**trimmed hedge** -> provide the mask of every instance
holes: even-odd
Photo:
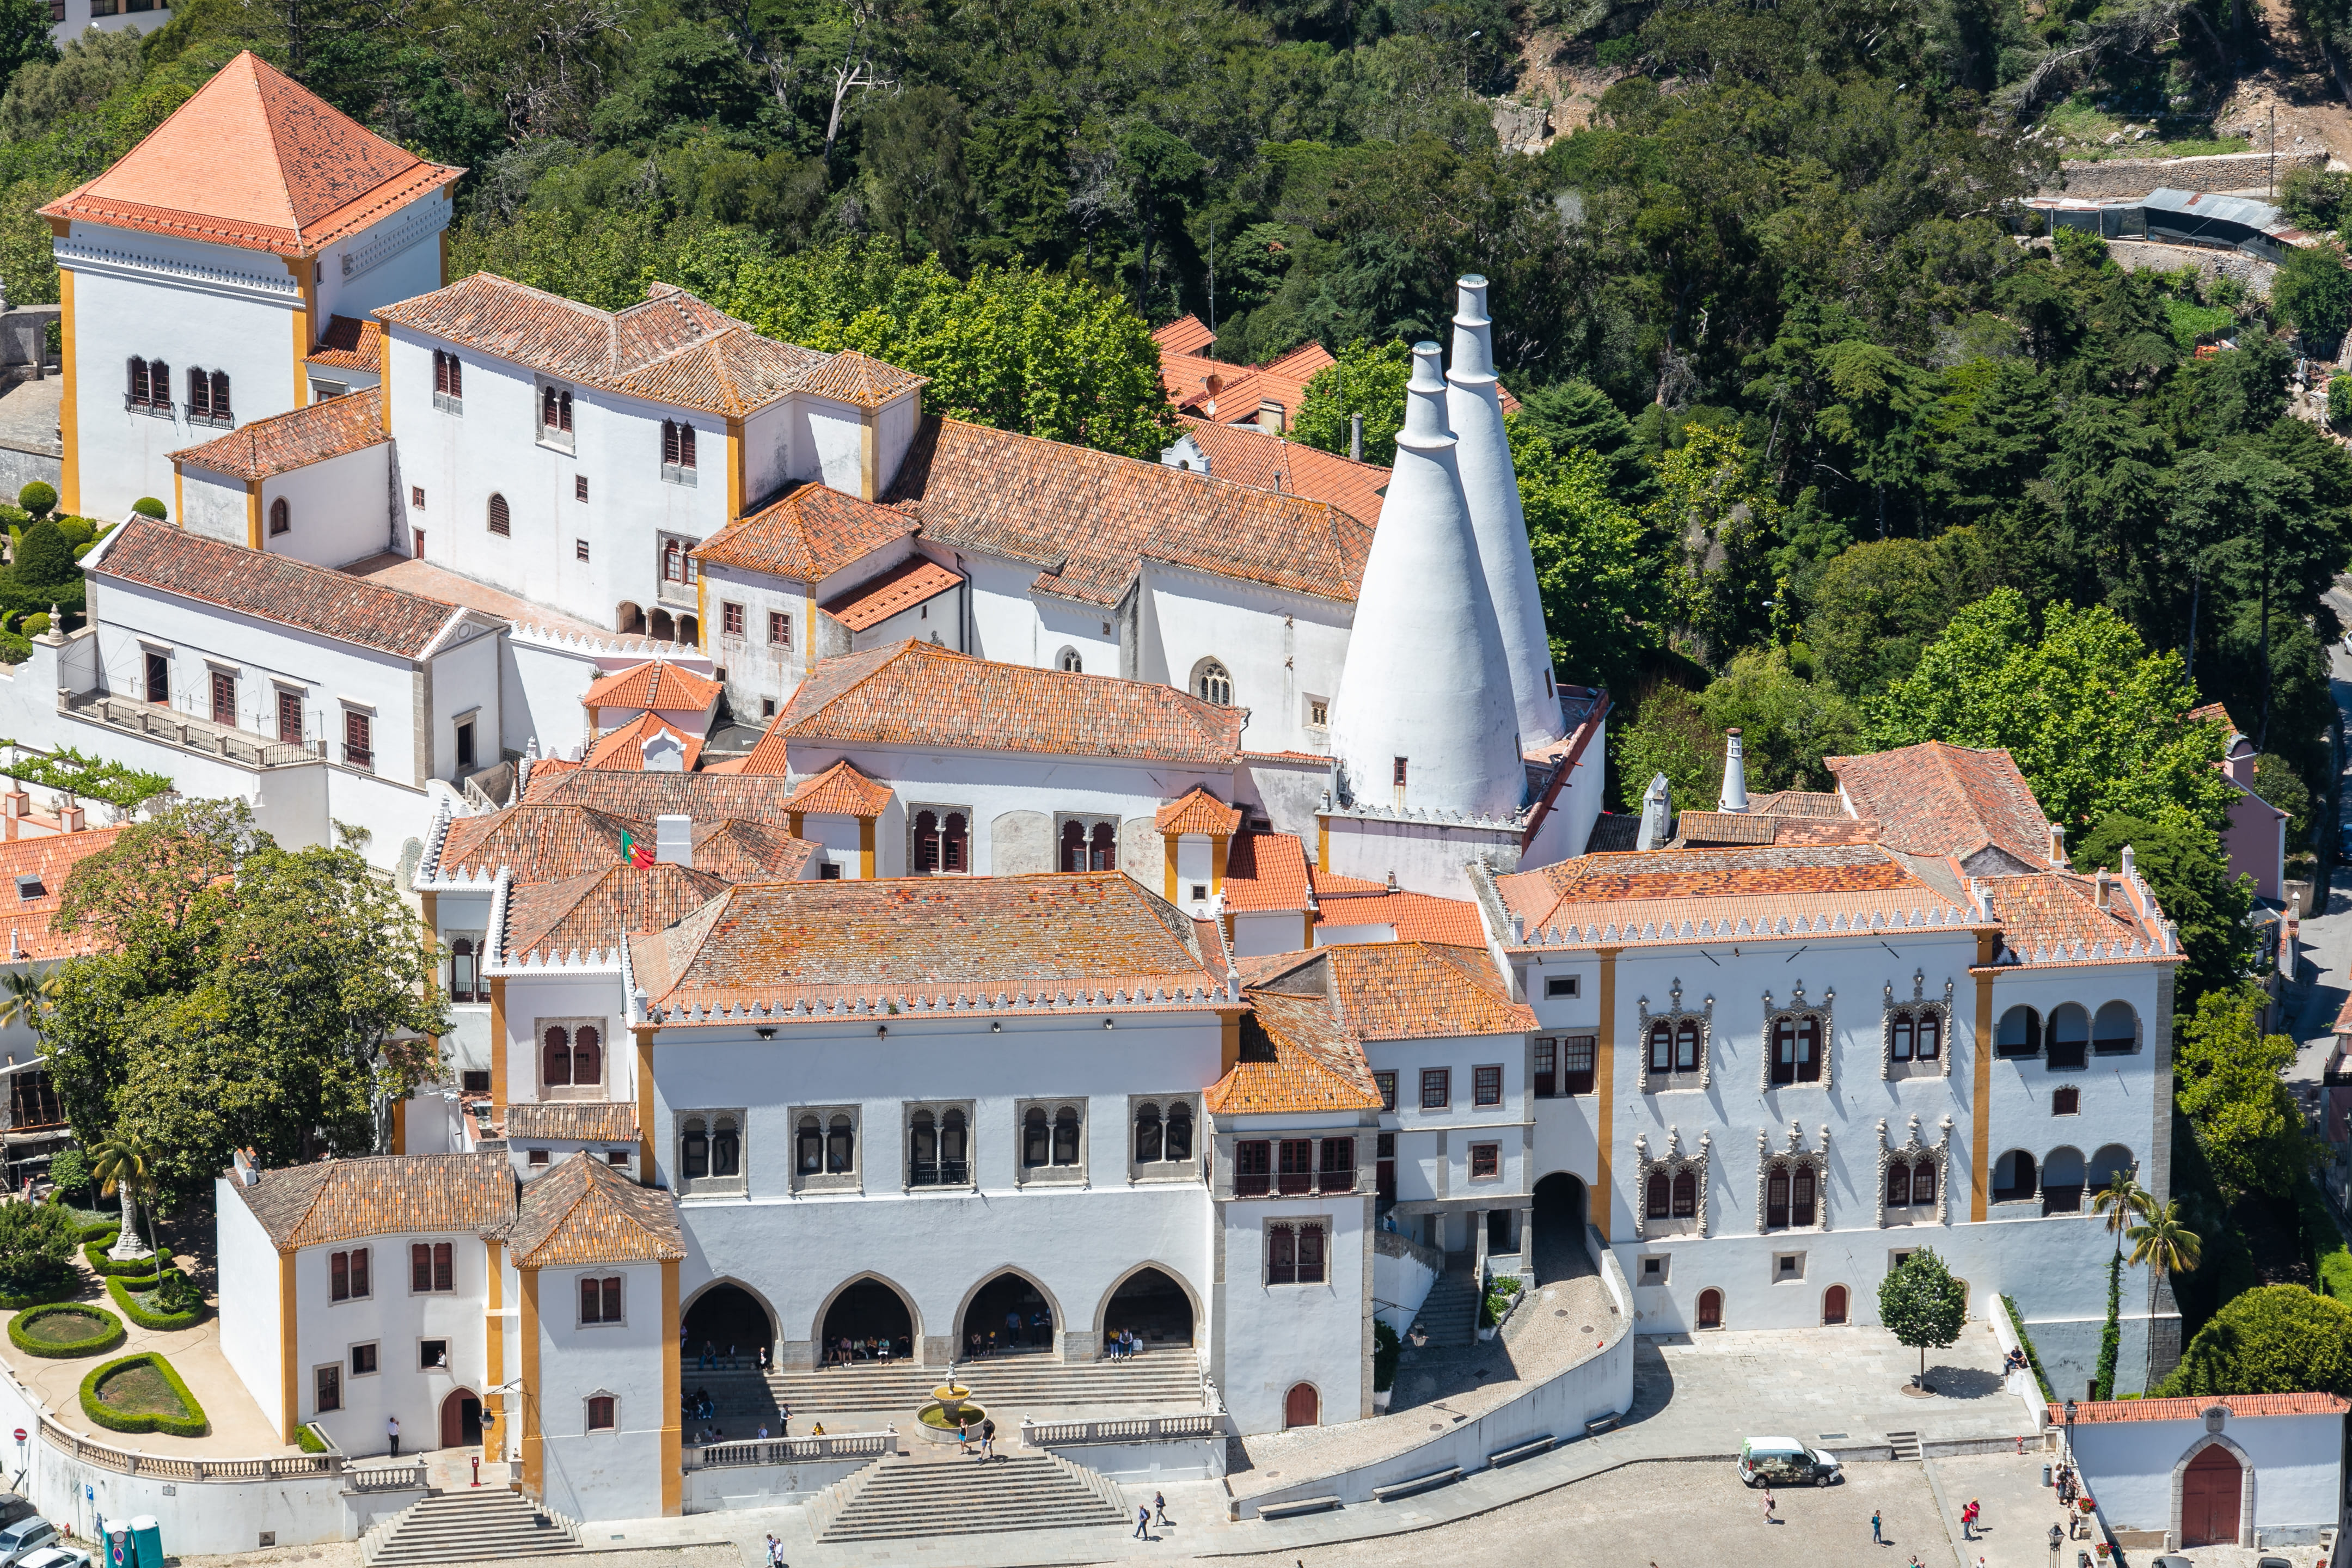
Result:
[[[203,1436],[210,1428],[200,1405],[165,1357],[152,1351],[104,1363],[86,1375],[79,1387],[79,1403],[84,1414],[92,1423],[114,1431],[131,1433],[158,1432],[173,1436]],[[150,1364],[160,1373],[189,1415],[183,1418],[122,1411],[103,1403],[97,1394],[98,1387],[109,1377],[124,1368],[142,1363]]]
[[[298,1447],[304,1454],[323,1454],[331,1451],[328,1442],[314,1424],[307,1423],[297,1427],[295,1434]]]
[[[2055,1396],[2045,1375],[2035,1347],[2026,1329],[2023,1315],[2011,1297],[2004,1294],[2001,1298],[2022,1350],[2045,1401],[2054,1400]]]
[[[60,1274],[48,1287],[21,1295],[0,1291],[0,1310],[19,1311],[41,1306],[71,1300],[79,1292],[81,1284],[79,1277],[68,1272]]]
[[[86,1242],[82,1248],[84,1258],[92,1270],[102,1277],[152,1278],[168,1259],[159,1251],[152,1253],[147,1258],[118,1261],[108,1257],[105,1252],[121,1233],[118,1226],[109,1229],[104,1235]]]
[[[39,1306],[17,1313],[8,1321],[7,1334],[13,1345],[32,1355],[59,1359],[71,1359],[101,1353],[121,1344],[127,1331],[114,1314],[94,1305],[74,1303]],[[24,1331],[26,1324],[67,1310],[103,1319],[108,1326],[99,1333],[79,1341],[52,1342],[34,1338]]]
[[[184,1312],[161,1311],[142,1304],[132,1293],[133,1287],[141,1281],[129,1281],[118,1277],[108,1279],[106,1282],[109,1295],[117,1307],[136,1324],[147,1330],[168,1331],[190,1327],[205,1319],[205,1310],[202,1304]]]

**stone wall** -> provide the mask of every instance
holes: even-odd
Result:
[[[2234,278],[2245,285],[2251,295],[2266,300],[2278,269],[2276,264],[2237,251],[2134,240],[2107,241],[2109,257],[2126,270],[2176,271],[2187,266],[2197,269],[2208,286],[2223,277]]]
[[[2264,152],[2177,159],[2127,159],[2063,161],[2059,185],[2044,187],[2043,194],[2097,199],[2142,195],[2159,188],[2216,193],[2264,188],[2271,179],[2272,155]],[[2278,153],[2275,172],[2281,181],[2297,167],[2324,168],[2328,154],[2322,149]]]

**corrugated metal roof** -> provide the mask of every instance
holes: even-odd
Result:
[[[2136,201],[2113,205],[2139,206],[2151,211],[2164,211],[2241,224],[2257,229],[2266,229],[2282,221],[2281,208],[2252,198],[2160,188]]]

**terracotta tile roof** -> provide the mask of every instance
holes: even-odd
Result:
[[[392,438],[382,424],[382,391],[370,388],[246,424],[211,441],[168,454],[175,464],[199,467],[244,479],[265,479],[388,442]]]
[[[799,877],[819,847],[810,841],[791,837],[780,824],[731,818],[712,822],[695,822],[691,838],[696,869],[715,875],[729,882],[791,879]]]
[[[1780,817],[1816,817],[1847,819],[1849,816],[1840,796],[1837,793],[1787,790],[1750,795],[1750,812]]]
[[[1536,870],[1498,877],[1494,884],[1507,911],[1525,919],[1529,945],[1562,942],[1618,944],[1881,929],[1912,924],[1958,927],[1969,923],[1958,895],[1937,890],[1882,846],[1844,846],[1660,849],[1580,857]]]
[[[862,818],[879,817],[887,808],[894,795],[891,789],[844,761],[807,779],[794,790],[785,804],[794,813],[841,815]]]
[[[1411,941],[1388,943],[1341,946],[1316,950],[1329,969],[1333,1001],[1347,1026],[1360,1039],[1394,1039],[1526,1033],[1538,1027],[1531,1008],[1513,1001],[1484,947]]]
[[[1388,884],[1381,881],[1339,875],[1318,867],[1312,869],[1313,886],[1318,899],[1356,895],[1381,895],[1395,890]]]
[[[372,317],[364,320],[339,315],[332,317],[307,360],[310,364],[367,371],[381,374],[382,326]]]
[[[600,737],[583,760],[583,765],[590,768],[643,770],[646,744],[658,734],[671,737],[680,745],[682,769],[691,773],[697,766],[704,742],[701,737],[689,735],[649,710],[625,725]]]
[[[6,929],[6,947],[0,950],[0,962],[48,961],[99,952],[101,945],[93,933],[83,930],[57,930],[52,923],[67,879],[74,867],[89,856],[110,847],[124,830],[116,826],[22,838],[0,845],[0,923]]]
[[[527,1184],[505,1237],[515,1266],[525,1270],[573,1265],[678,1260],[688,1256],[673,1198],[667,1191],[639,1185],[608,1163],[582,1152]]]
[[[614,707],[643,710],[706,710],[714,705],[724,689],[722,683],[660,659],[616,670],[593,682],[581,700],[586,708]]]
[[[134,517],[113,534],[92,574],[167,592],[341,640],[415,658],[462,610],[446,604],[284,556],[223,542],[150,520]]]
[[[825,363],[806,374],[800,383],[801,390],[866,409],[877,409],[911,389],[929,384],[929,378],[888,364],[853,349],[841,350]]]
[[[1975,750],[1930,742],[1882,753],[1824,759],[1857,816],[1878,819],[1881,842],[1913,854],[1951,856],[1974,871],[1987,868],[1968,863],[1989,851],[2019,863],[2000,868],[2022,870],[2049,863],[2048,821],[2006,750]]]
[[[1374,925],[1392,927],[1397,941],[1483,946],[1487,937],[1475,903],[1418,892],[1401,891],[1372,896],[1329,897],[1319,901],[1316,929]]]
[[[912,555],[879,575],[825,602],[822,608],[853,633],[863,632],[908,609],[912,608],[961,584],[962,577],[921,555]]]
[[[1360,1047],[1320,997],[1251,992],[1252,1011],[1242,1019],[1240,1060],[1203,1094],[1203,1105],[1213,1114],[1226,1116],[1376,1110],[1383,1103]]]
[[[1105,608],[1118,604],[1147,559],[1349,604],[1358,592],[1372,531],[1328,502],[1261,490],[1165,466],[932,416],[923,420],[885,501],[912,510],[929,540],[1039,565],[1033,590]]]
[[[1179,423],[1207,457],[1212,476],[1259,489],[1294,494],[1331,503],[1365,524],[1377,526],[1391,474],[1389,469],[1262,432],[1255,425],[1223,425],[1184,415]]]
[[[1743,814],[1689,810],[1679,813],[1675,826],[1676,837],[1687,846],[1768,845],[1774,842],[1773,821],[1770,817]]]
[[[1001,997],[1013,1006],[1160,1007],[1209,1005],[1199,993],[1223,980],[1206,963],[1191,921],[1120,873],[791,882],[733,887],[691,918],[664,932],[633,939],[630,952],[638,984],[673,1024],[679,1010],[700,1006],[857,1003],[892,1000],[908,1010]]]
[[[1244,815],[1240,810],[1219,800],[1204,786],[1197,785],[1177,799],[1163,805],[1155,813],[1155,826],[1161,835],[1199,835],[1229,838],[1240,828]]]
[[[451,821],[436,868],[443,877],[494,875],[500,868],[510,868],[518,882],[532,883],[575,876],[625,862],[622,840],[627,834],[646,837],[644,828],[633,819],[574,805],[539,805],[527,803]]]
[[[790,786],[782,777],[715,775],[709,772],[677,773],[577,768],[557,770],[541,763],[531,767],[521,795],[525,804],[577,805],[649,824],[659,815],[688,815],[698,822],[735,817],[784,826]]]
[[[1301,839],[1294,835],[1255,831],[1237,832],[1232,839],[1222,892],[1227,912],[1241,913],[1274,910],[1306,910],[1310,905],[1309,872]]]
[[[1789,847],[1870,844],[1879,842],[1882,827],[1875,817],[1855,818],[1799,816],[1775,817],[1773,844]]]
[[[492,1237],[511,1222],[516,1210],[515,1178],[506,1155],[495,1152],[364,1157],[263,1170],[257,1184],[248,1187],[231,1178],[229,1185],[247,1205],[278,1251],[406,1233],[466,1232]]]
[[[1188,313],[1178,320],[1153,330],[1150,336],[1164,353],[1195,354],[1215,342],[1214,336],[1197,315]]]
[[[2215,702],[2193,709],[2186,716],[2190,721],[2204,721],[2220,723],[2224,726],[2233,734],[2241,732],[2229,713],[2225,704]]]
[[[1164,685],[987,661],[910,639],[897,645],[824,660],[804,679],[746,761],[746,775],[787,772],[786,748],[796,742],[899,745],[1070,756],[1091,755],[1229,765],[1238,751],[1242,710],[1213,705]]]
[[[2233,1417],[2308,1415],[2339,1415],[2352,1409],[2352,1400],[2326,1393],[2295,1393],[2076,1402],[2074,1419],[2079,1426],[2154,1421],[2200,1419],[2206,1411],[2218,1407],[2226,1408]],[[2067,1418],[2064,1405],[2053,1402],[2048,1406],[2053,1426],[2063,1426]]]
[[[1295,425],[1302,406],[1307,387],[1316,374],[1338,363],[1319,343],[1311,341],[1262,365],[1251,366],[1214,361],[1192,353],[1163,353],[1161,375],[1172,401],[1184,412],[1198,411],[1227,425],[1256,418],[1262,402],[1270,400],[1281,405],[1286,429]]]
[[[508,1103],[504,1116],[504,1130],[509,1138],[606,1142],[613,1143],[635,1142],[639,1137],[636,1109],[634,1103],[604,1101],[515,1101]]]
[[[1615,814],[1604,812],[1597,816],[1584,848],[1584,854],[1631,852],[1635,848],[1639,839],[1641,818],[1637,814]]]
[[[783,396],[825,368],[829,355],[761,337],[741,322],[674,286],[655,284],[646,300],[614,313],[487,273],[478,273],[439,289],[376,310],[386,323],[405,327],[573,382],[604,387],[657,402],[734,417]]]
[[[872,503],[822,484],[803,483],[702,542],[689,553],[701,563],[758,572],[809,584],[915,531],[917,521],[905,512]]]
[[[621,864],[517,889],[508,902],[503,948],[510,961],[525,954],[613,953],[631,934],[662,930],[697,910],[730,884],[711,872],[664,862],[640,869]]]
[[[1990,907],[2002,930],[2003,963],[2032,964],[2112,961],[2121,956],[2153,957],[2147,950],[2158,935],[2134,913],[2127,897],[2114,879],[2107,882],[2108,908],[2102,910],[2095,899],[2095,879],[2068,873],[2043,872],[1983,879]],[[2132,952],[2135,943],[2144,951]]]
[[[40,209],[45,216],[289,255],[309,255],[456,181],[464,170],[430,163],[361,127],[247,50],[231,60],[143,140],[100,175]]]

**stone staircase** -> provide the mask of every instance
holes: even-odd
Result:
[[[1449,1254],[1444,1273],[1433,1282],[1414,1321],[1413,1329],[1427,1335],[1429,1350],[1455,1348],[1474,1343],[1481,1300],[1475,1253]]]
[[[820,1542],[882,1542],[952,1535],[1115,1525],[1128,1521],[1126,1506],[1115,1485],[1105,1478],[1052,1455],[1020,1455],[983,1460],[950,1457],[883,1459],[848,1478],[811,1501],[809,1523]]]
[[[431,1492],[411,1507],[377,1523],[361,1540],[362,1559],[371,1568],[404,1568],[413,1564],[434,1564],[579,1553],[583,1550],[574,1526],[509,1489],[485,1489]]]
[[[1118,1361],[1065,1364],[1043,1355],[1007,1355],[958,1364],[954,1374],[1003,1426],[1023,1416],[1097,1406],[1152,1406],[1168,1413],[1197,1409],[1202,1405],[1198,1355],[1189,1347],[1172,1347]],[[810,1372],[687,1372],[687,1388],[708,1390],[715,1410],[713,1417],[688,1420],[688,1430],[716,1424],[730,1440],[750,1438],[761,1420],[773,1426],[781,1405],[788,1403],[793,1413],[793,1436],[805,1436],[812,1416],[875,1415],[898,1420],[919,1407],[946,1375],[946,1368],[865,1363]]]

